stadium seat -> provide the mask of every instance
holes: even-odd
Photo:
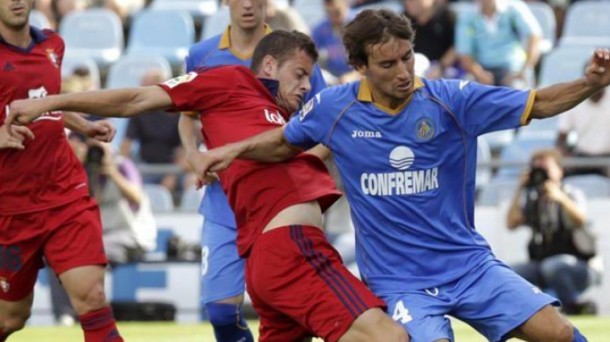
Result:
[[[192,16],[198,20],[201,20],[214,14],[218,9],[218,5],[219,1],[215,0],[154,0],[151,5],[151,8],[155,10],[172,10],[187,11]]]
[[[548,148],[553,148],[555,143],[554,135],[546,133],[545,134],[527,135],[517,135],[513,142],[502,150],[500,156],[501,163],[510,164],[501,167],[498,172],[498,176],[508,178],[513,178],[518,179],[528,163],[532,153],[533,152],[539,149]]]
[[[214,14],[206,18],[202,27],[201,39],[203,40],[208,39],[214,36],[221,34],[230,23],[230,15],[228,7],[223,6]]]
[[[571,45],[585,45],[606,46],[610,45],[610,1],[578,1],[570,5],[567,10],[562,35],[559,44],[560,46]]]
[[[540,45],[541,52],[546,53],[550,51],[553,47],[555,43],[556,27],[556,19],[555,15],[551,6],[544,2],[537,1],[535,2],[526,2],[529,8],[539,23],[541,27],[543,35]]]
[[[198,191],[195,187],[190,187],[184,191],[181,197],[180,208],[182,211],[195,212],[198,210],[201,202],[201,200],[205,191],[205,187]]]
[[[177,66],[182,65],[190,47],[195,42],[195,32],[193,18],[186,11],[152,10],[140,11],[134,18],[130,32],[127,50],[127,55],[157,55],[162,56],[168,60],[172,65]]]
[[[498,151],[502,149],[506,146],[511,143],[514,138],[515,132],[512,128],[508,130],[496,131],[482,135],[486,138],[487,143],[492,151]]]
[[[101,88],[100,72],[97,65],[93,59],[89,57],[74,57],[69,55],[65,55],[62,64],[61,75],[63,79],[72,75],[77,68],[82,68],[87,69],[89,73],[96,88]]]
[[[30,25],[36,27],[40,29],[47,29],[51,27],[51,26],[46,16],[41,12],[37,10],[33,10],[30,12],[29,21]]]
[[[171,67],[167,60],[159,56],[128,55],[123,57],[112,65],[109,70],[106,87],[109,88],[134,87],[139,86],[142,78],[144,74],[151,70],[158,69],[164,73],[166,80],[172,77]]]
[[[508,201],[513,198],[518,186],[519,178],[515,177],[500,177],[496,176],[487,184],[482,187],[476,203],[477,205],[486,206],[497,206],[504,202]]]
[[[299,13],[309,27],[312,29],[322,21],[326,18],[326,14],[322,0],[294,0],[293,5],[294,9]]]
[[[59,29],[60,35],[64,38],[66,46],[66,54],[76,57],[88,57],[93,58],[100,66],[105,66],[119,59],[121,55],[124,43],[123,28],[119,17],[112,11],[105,9],[90,9],[85,11],[69,13],[61,22]]]
[[[492,170],[489,164],[491,161],[491,150],[487,141],[483,136],[478,137],[477,150],[477,167],[475,184],[477,189],[489,183],[492,177]]]
[[[593,174],[587,175],[576,175],[567,177],[564,179],[564,183],[574,186],[578,188],[583,191],[588,199],[595,198],[606,199],[610,199],[610,179],[601,175]]]
[[[475,3],[474,2],[466,1],[460,1],[456,2],[450,2],[448,6],[449,6],[450,10],[454,12],[456,16],[457,20],[459,20],[465,18],[469,15],[475,12],[477,8]]]
[[[148,196],[151,202],[152,210],[155,212],[164,212],[173,211],[174,208],[171,194],[168,189],[160,185],[154,184],[144,184],[143,188],[145,192]]]
[[[575,79],[583,75],[586,62],[590,59],[594,50],[593,46],[560,46],[543,57],[541,64],[538,86],[547,86],[556,83],[563,82]]]

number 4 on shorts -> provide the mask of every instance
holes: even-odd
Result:
[[[409,311],[405,306],[402,300],[397,302],[394,308],[392,319],[403,324],[405,324],[409,322],[413,319],[409,312]]]

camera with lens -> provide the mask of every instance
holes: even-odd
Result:
[[[538,188],[546,182],[549,178],[546,169],[539,167],[533,167],[530,172],[528,180],[526,186],[530,188]]]

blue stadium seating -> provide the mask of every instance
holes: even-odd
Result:
[[[153,212],[166,212],[174,210],[173,202],[171,194],[168,189],[160,185],[154,184],[144,184],[143,188],[150,200]]]
[[[151,8],[157,10],[174,10],[187,11],[195,18],[199,20],[212,15],[218,10],[218,5],[219,1],[215,0],[154,0],[151,5]]]
[[[62,64],[62,68],[61,72],[62,78],[72,75],[76,68],[84,68],[88,70],[92,80],[97,89],[101,87],[100,73],[99,68],[96,63],[92,58],[83,56],[79,57],[75,57],[70,55],[65,55]]]
[[[593,174],[587,175],[577,175],[566,177],[563,183],[572,185],[582,190],[585,194],[587,199],[596,198],[610,198],[610,179],[601,175]]]
[[[206,18],[202,27],[202,31],[201,36],[202,40],[207,39],[222,33],[225,29],[230,23],[230,15],[228,7],[224,6],[214,14]]]
[[[527,2],[527,4],[532,13],[537,20],[541,27],[543,35],[540,44],[540,48],[543,53],[549,52],[555,44],[556,26],[556,19],[555,15],[551,6],[544,2],[537,1],[535,2]]]
[[[205,188],[198,190],[194,187],[189,187],[191,188],[185,189],[181,197],[180,208],[183,211],[193,212],[197,212],[198,209],[205,190]]]
[[[164,73],[166,79],[170,79],[172,75],[170,63],[162,57],[158,56],[128,55],[120,59],[110,67],[106,87],[111,88],[132,87],[139,86],[142,78],[144,74],[151,70],[158,69]]]
[[[567,10],[560,45],[583,45],[610,46],[610,1],[579,1],[573,3]]]
[[[50,24],[48,20],[45,15],[41,12],[37,10],[33,10],[30,12],[29,21],[30,25],[41,29],[50,28]]]
[[[538,86],[547,86],[556,83],[568,81],[581,77],[584,73],[585,64],[591,57],[594,50],[593,46],[578,46],[571,45],[567,46],[560,46],[547,54],[542,58]]]
[[[116,13],[106,9],[88,9],[90,10],[69,13],[61,22],[59,32],[64,39],[66,44],[66,54],[78,57],[88,57],[93,58],[100,66],[105,66],[119,59],[123,49],[124,41],[122,24]]]
[[[310,28],[312,29],[323,20],[324,20],[326,16],[322,0],[294,0],[293,5],[294,9],[298,12]]]
[[[127,55],[157,55],[162,56],[167,59],[170,63],[176,67],[182,65],[190,47],[195,42],[195,32],[193,19],[187,12],[183,11],[157,10],[148,10],[139,12],[134,18],[130,33],[127,51]]]

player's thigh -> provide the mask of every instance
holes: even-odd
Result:
[[[323,233],[320,229],[312,227],[290,226],[276,229],[261,235],[255,244],[247,261],[246,277],[250,296],[259,307],[270,308],[285,315],[315,336],[321,337],[328,341],[336,341],[345,334],[360,315],[371,308],[382,308],[386,305],[378,298],[345,268],[338,254],[326,240]],[[273,317],[265,317],[267,312],[263,311],[258,314],[266,321],[272,321]]]
[[[365,311],[353,322],[349,329],[339,340],[339,342],[366,342],[373,341],[396,342],[408,342],[408,334],[403,328],[395,322],[382,310],[378,308],[373,308]]]
[[[387,303],[387,312],[390,317],[404,328],[410,337],[410,342],[449,341],[454,341],[454,333],[450,321],[445,315],[449,313],[451,309],[450,300],[445,293],[436,288],[435,289],[406,291],[399,293],[385,295],[381,295],[382,299]]]
[[[546,306],[553,304],[558,305],[558,300],[544,293],[537,287],[533,285],[517,274],[511,269],[500,262],[494,261],[493,265],[480,272],[471,272],[460,281],[460,287],[456,290],[458,304],[453,312],[454,315],[472,326],[491,341],[500,341]]]
[[[241,296],[245,292],[244,277],[245,261],[239,257],[236,244],[236,228],[208,221],[203,224],[202,238],[201,281],[202,305],[211,302],[216,302]]]
[[[49,232],[44,247],[44,256],[50,266],[56,274],[60,275],[71,269],[86,266],[95,266],[104,267],[107,262],[103,243],[100,211],[97,203],[88,197],[84,197],[61,207],[55,208],[50,211],[49,220],[53,228]]]
[[[0,300],[6,303],[19,303],[31,296],[38,274],[38,270],[44,266],[42,256],[46,227],[44,223],[45,213],[41,212],[9,216],[0,216]],[[16,304],[18,308],[23,304]]]

